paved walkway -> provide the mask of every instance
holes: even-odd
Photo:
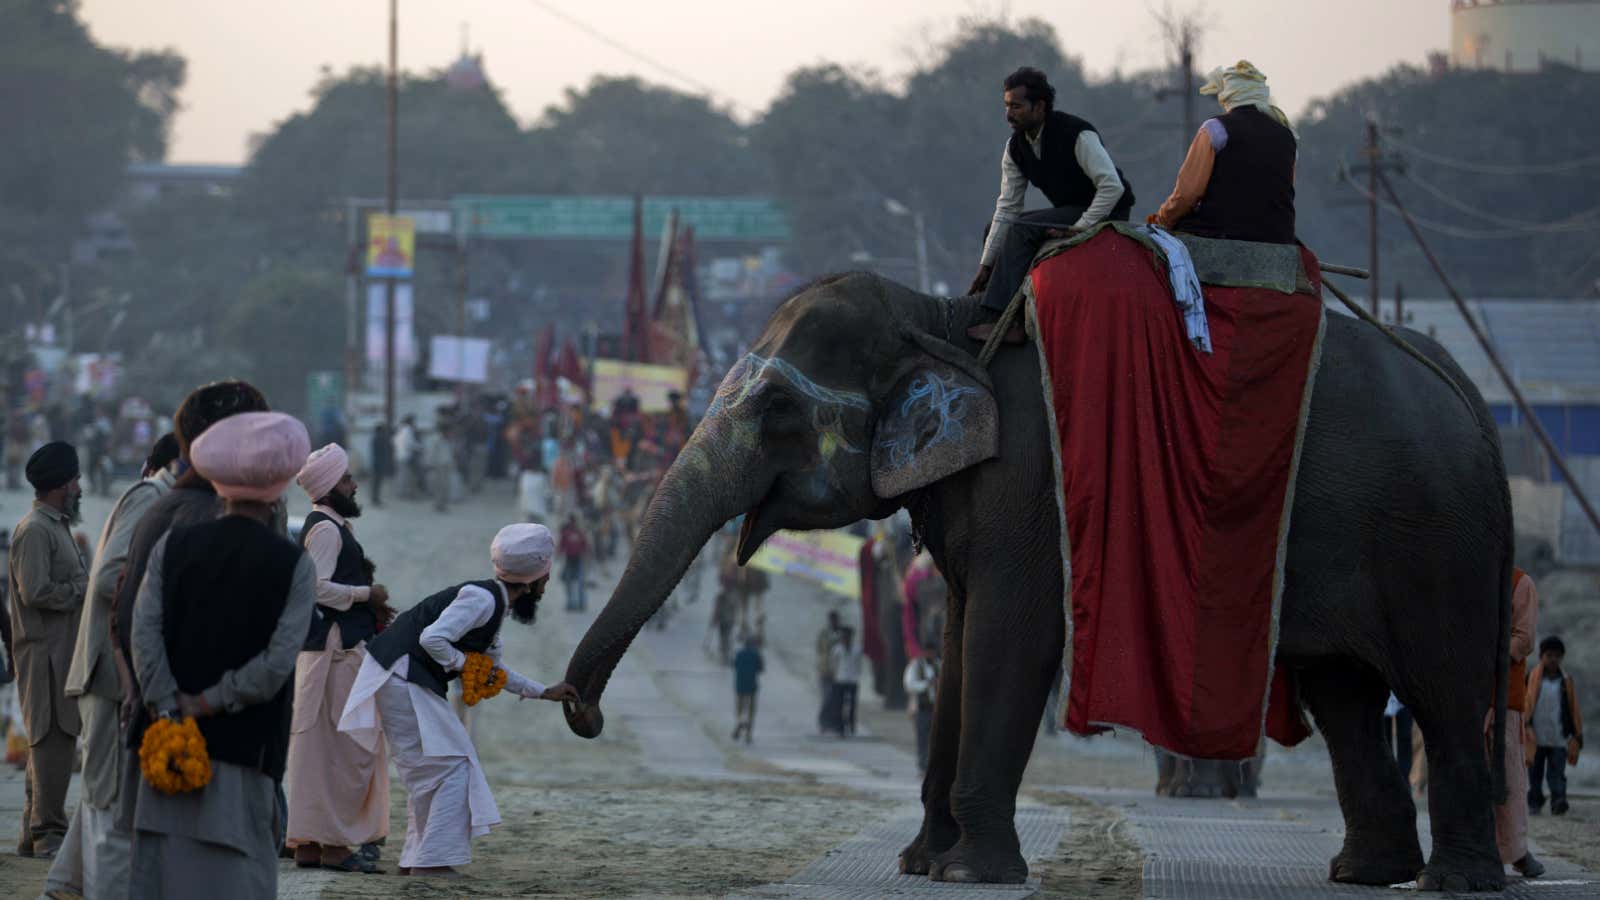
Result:
[[[1343,822],[1336,804],[1325,798],[1302,796],[1268,796],[1258,800],[1238,801],[1157,798],[1143,793],[1086,789],[1076,791],[1080,796],[1118,810],[1130,823],[1144,855],[1144,897],[1204,900],[1284,900],[1288,898],[1399,897],[1414,892],[1414,883],[1389,889],[1338,885],[1327,882],[1328,861],[1343,845]],[[1600,876],[1558,859],[1540,855],[1549,868],[1542,878],[1530,881],[1511,876],[1503,898],[1600,898]],[[1425,855],[1430,847],[1426,814],[1419,816],[1419,829]]]

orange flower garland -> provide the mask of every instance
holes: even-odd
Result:
[[[210,782],[212,772],[205,741],[193,717],[186,717],[181,720],[160,718],[146,729],[139,752],[141,770],[145,780],[161,793],[174,794],[196,791]]]
[[[492,658],[483,653],[468,653],[461,675],[463,695],[463,702],[469,706],[474,706],[479,702],[493,697],[503,689],[507,682],[507,671],[495,665]]]

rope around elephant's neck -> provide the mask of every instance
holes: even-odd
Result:
[[[1329,281],[1323,279],[1321,284],[1358,318],[1376,328],[1405,352],[1420,362],[1448,384],[1467,406],[1476,420],[1477,416],[1476,408],[1469,397],[1456,381],[1435,362],[1430,359]],[[1323,269],[1325,273],[1332,270]]]
[[[1018,314],[1024,301],[1024,290],[1019,288],[1015,293],[995,324],[977,358],[980,367],[986,368],[997,351],[1012,323]]]

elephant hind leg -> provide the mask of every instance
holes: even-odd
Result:
[[[1485,745],[1484,707],[1471,693],[1458,690],[1445,701],[1425,699],[1411,709],[1423,733],[1428,767],[1429,808],[1432,836],[1432,853],[1418,880],[1420,889],[1458,892],[1504,890],[1505,875],[1496,840],[1488,756]],[[1511,797],[1508,802],[1525,802],[1523,797]]]
[[[1329,879],[1338,882],[1373,885],[1390,885],[1415,879],[1422,868],[1423,859],[1416,830],[1416,810],[1406,783],[1384,737],[1383,711],[1389,688],[1369,666],[1352,660],[1323,663],[1297,672],[1302,693],[1329,748],[1346,834],[1341,852],[1330,861]]]

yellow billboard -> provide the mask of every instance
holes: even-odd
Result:
[[[860,599],[859,556],[865,540],[840,530],[828,531],[781,531],[768,538],[749,564],[771,574],[786,574],[817,584],[829,592],[852,599]]]
[[[607,411],[626,388],[638,398],[640,411],[647,413],[665,412],[670,408],[669,394],[673,392],[686,393],[688,374],[685,368],[634,363],[616,360],[596,359],[593,364],[592,385],[592,408],[597,411]]]
[[[384,214],[373,213],[368,215],[368,234],[366,264],[366,272],[369,277],[410,278],[414,270],[415,248],[415,229],[413,219],[407,216],[392,216]]]

